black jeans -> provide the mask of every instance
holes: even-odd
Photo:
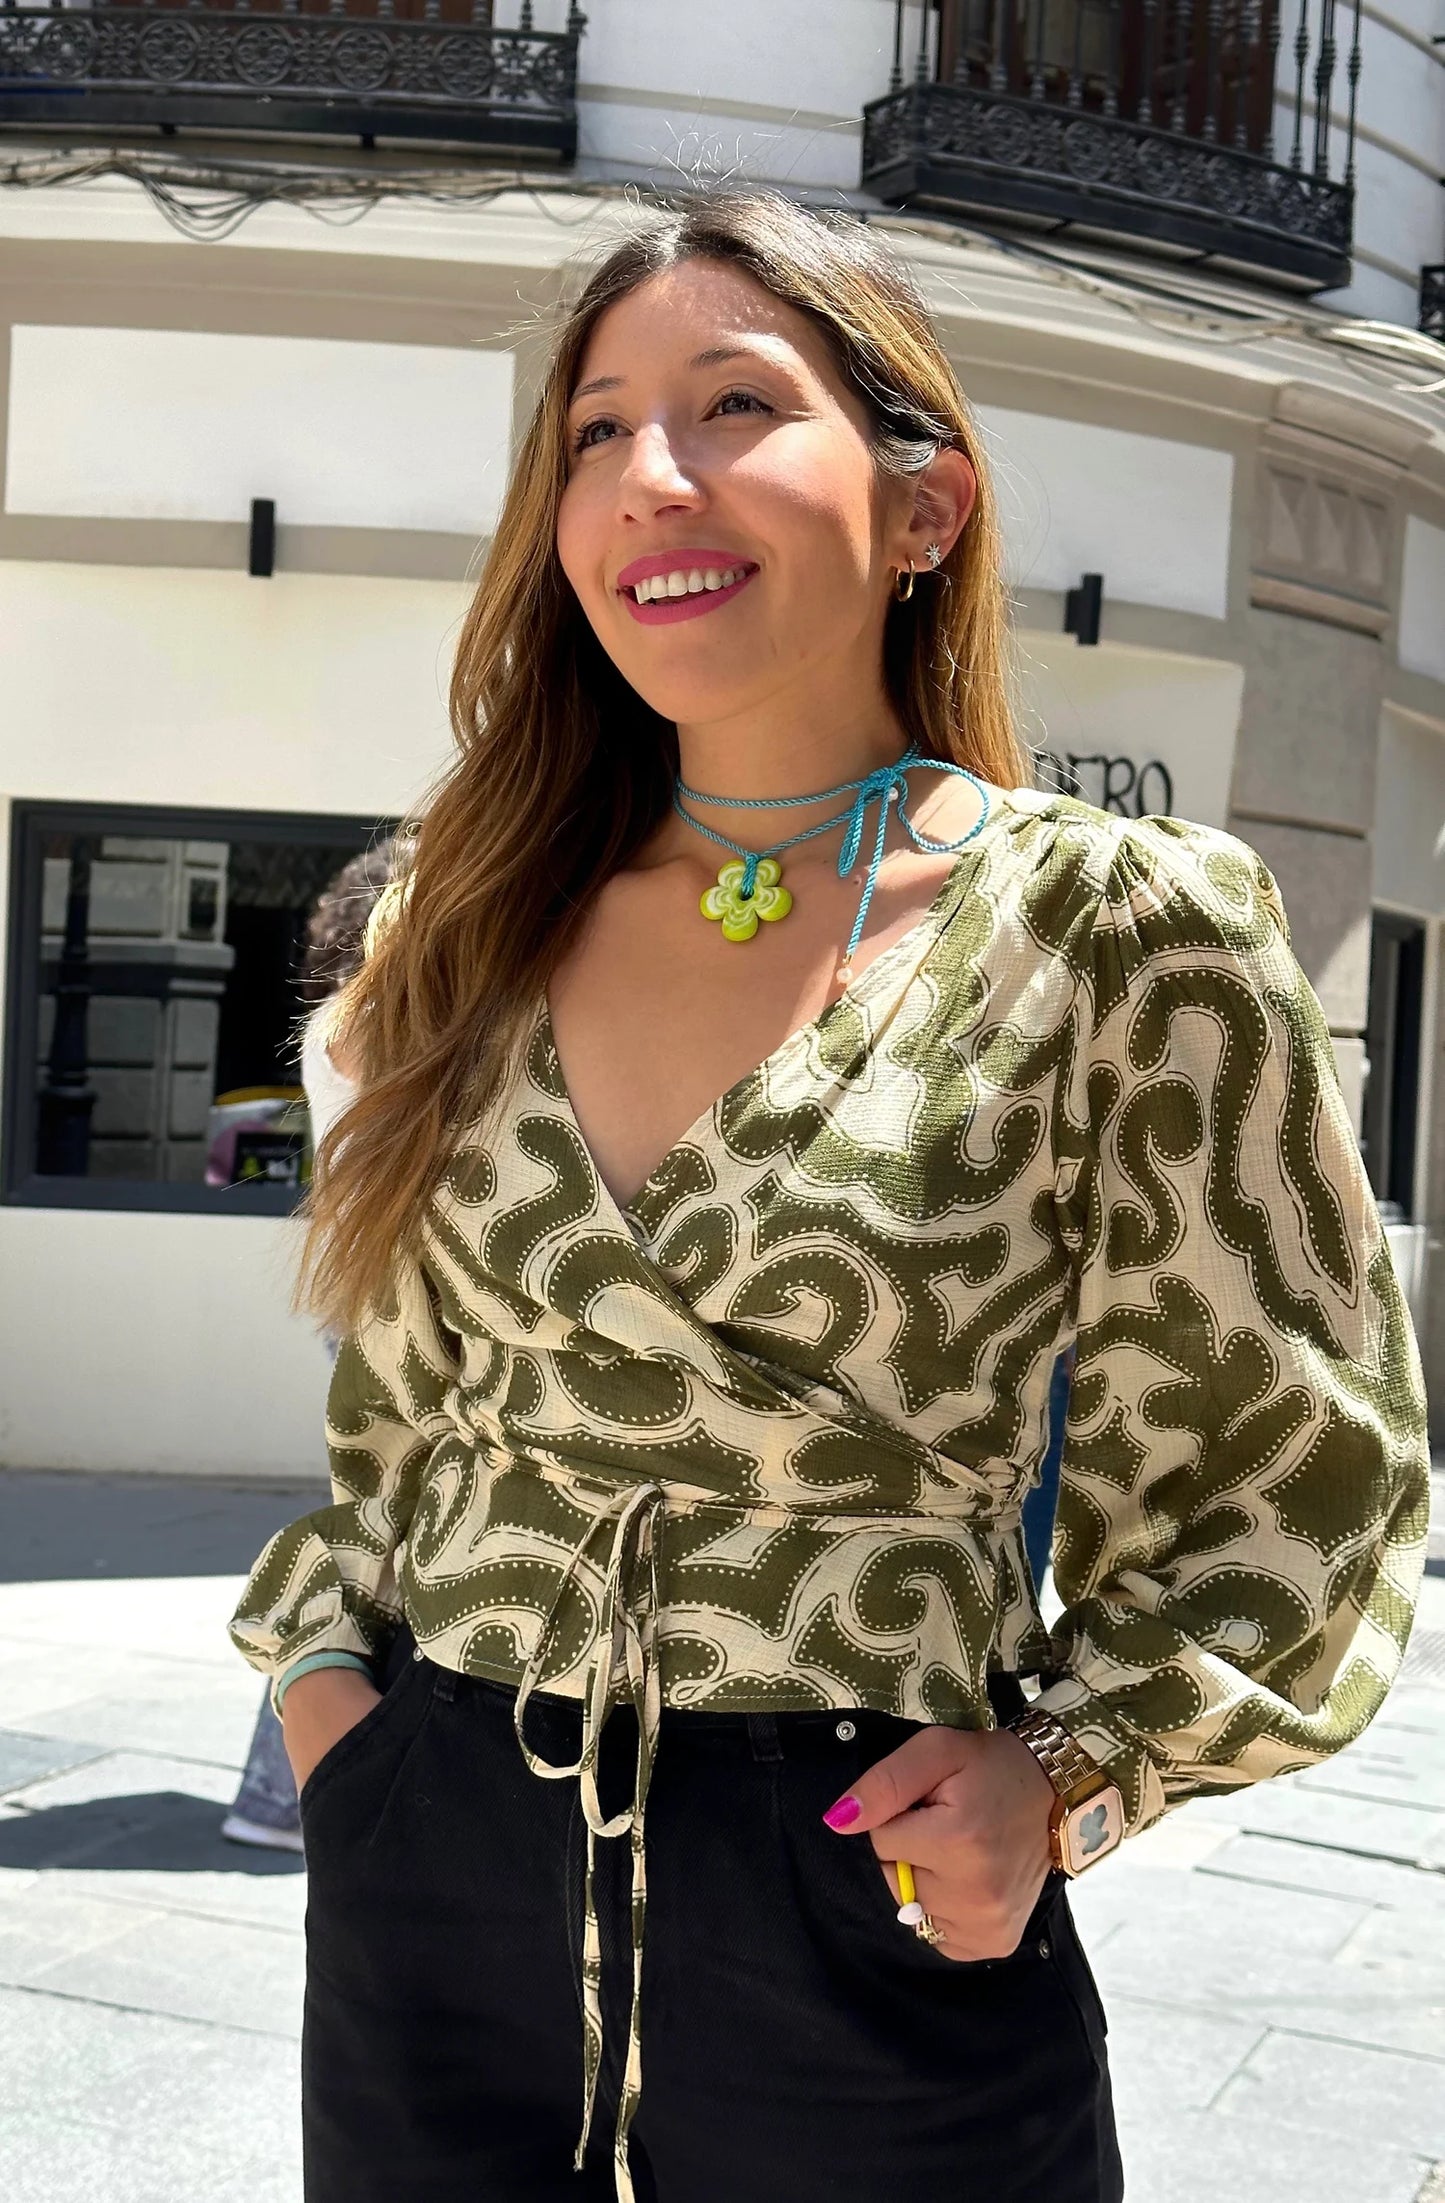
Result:
[[[643,2015],[643,2093],[631,2144],[638,2203],[1119,2203],[1122,2191],[1099,2000],[1058,1878],[1051,1878],[1013,1957],[960,1966],[904,1930],[868,1839],[833,1835],[820,1814],[914,1725],[872,1712],[741,1715],[667,1711],[647,1813],[648,1900]],[[629,1997],[628,1849],[625,1839],[598,1846],[607,2047],[587,2168],[571,2170],[581,2111],[580,1919],[584,1837],[575,1781],[543,1781],[525,1767],[512,1732],[512,1691],[408,1658],[383,1699],[319,1764],[301,1798],[310,1879],[303,2075],[306,2203],[612,2203],[611,2140]],[[539,1696],[528,1709],[528,1740],[554,1761],[576,1757],[578,1707]],[[604,1732],[603,1806],[627,1797],[634,1729],[625,1709]]]

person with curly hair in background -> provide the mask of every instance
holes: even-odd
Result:
[[[362,962],[367,925],[408,845],[388,838],[351,857],[322,891],[308,919],[306,944],[297,981],[298,992],[310,1011],[301,1034],[301,1067],[313,1152],[354,1097],[354,1084],[333,1060],[328,1047],[329,1019],[325,1012]],[[259,1708],[239,1788],[220,1828],[223,1838],[249,1847],[300,1852],[304,1849],[295,1781],[285,1749],[282,1728],[267,1695]]]

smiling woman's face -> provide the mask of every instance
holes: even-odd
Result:
[[[724,719],[755,709],[794,687],[815,695],[819,684],[882,692],[881,639],[893,569],[884,546],[907,486],[881,483],[870,450],[866,410],[844,387],[821,336],[807,319],[742,274],[716,262],[693,260],[649,279],[601,316],[584,351],[568,416],[569,474],[557,518],[560,562],[594,631],[623,676],[660,715],[685,725]]]

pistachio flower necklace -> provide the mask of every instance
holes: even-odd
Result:
[[[679,816],[698,833],[733,854],[699,902],[703,917],[721,924],[723,937],[735,943],[752,939],[760,924],[781,921],[792,908],[792,895],[782,883],[782,854],[839,826],[845,828],[836,866],[839,878],[847,878],[859,857],[869,804],[878,802],[877,828],[856,916],[836,978],[845,986],[851,981],[853,957],[861,939],[882,862],[890,805],[916,848],[930,854],[958,853],[981,832],[989,817],[990,799],[986,786],[966,768],[924,754],[911,746],[897,761],[863,777],[799,798],[741,798],[703,793],[678,780],[672,801]],[[938,842],[921,831],[909,815],[908,773],[915,768],[950,773],[969,782],[979,793],[982,811],[969,832],[956,840]],[[693,816],[687,804],[742,810],[776,810],[802,807],[842,797],[852,798],[845,807],[816,824],[757,851],[747,849]]]

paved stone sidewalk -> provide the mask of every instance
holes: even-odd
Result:
[[[7,2203],[300,2203],[295,2107],[305,1878],[297,1861],[222,1844],[217,1831],[249,1738],[259,1692],[222,1635],[241,1572],[270,1528],[315,1502],[311,1494],[180,1481],[0,1475],[0,2157]],[[1230,1799],[1187,1807],[1078,1887],[1076,1908],[1109,2007],[1130,2203],[1441,2203],[1445,2157],[1445,1550],[1440,1551],[1404,1682],[1361,1745],[1318,1771]]]

